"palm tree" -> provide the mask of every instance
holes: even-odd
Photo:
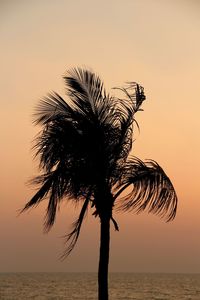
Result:
[[[73,201],[74,204],[81,203],[82,207],[79,216],[73,224],[73,229],[67,236],[68,246],[62,257],[66,257],[72,251],[78,239],[84,218],[89,207],[93,209],[93,215],[100,220],[100,252],[98,276],[98,300],[108,300],[108,274],[110,231],[110,221],[118,231],[118,225],[112,215],[114,208],[123,211],[134,211],[138,213],[145,210],[163,217],[169,222],[175,217],[177,205],[177,196],[170,180],[159,165],[155,161],[151,160],[144,162],[135,157],[128,157],[132,146],[133,123],[135,122],[135,113],[140,110],[141,105],[145,98],[143,87],[134,82],[127,83],[126,87],[118,89],[123,93],[124,97],[120,99],[107,94],[100,78],[91,71],[76,68],[67,72],[64,77],[68,102],[55,92],[50,94],[40,101],[35,113],[35,123],[42,125],[42,130],[36,138],[35,146],[36,156],[39,156],[42,174],[33,179],[33,184],[39,184],[38,191],[25,206],[22,211],[38,205],[44,199],[49,198],[45,217],[44,228],[48,232],[55,221],[57,210],[61,201]],[[131,185],[133,189],[120,199],[121,194]]]

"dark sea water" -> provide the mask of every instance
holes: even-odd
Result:
[[[78,299],[93,300],[97,299],[97,273],[0,273],[0,300],[23,300],[34,299],[41,300],[45,299],[52,300],[59,300],[66,299],[71,300]],[[141,300],[200,300],[200,274],[145,274],[123,273],[111,273],[109,279],[109,288],[110,300],[126,300],[130,299]]]

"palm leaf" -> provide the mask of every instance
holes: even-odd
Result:
[[[144,92],[144,88],[142,86],[135,82],[127,82],[127,86],[122,88],[116,87],[113,89],[117,89],[121,91],[125,94],[126,98],[124,99],[117,98],[119,99],[117,100],[121,100],[126,102],[133,112],[134,113],[135,113],[140,110],[141,110],[140,107],[145,99],[146,99]]]
[[[90,199],[91,193],[89,192],[85,200],[79,215],[78,219],[74,222],[72,226],[72,230],[66,237],[66,243],[69,243],[65,251],[61,257],[61,259],[63,259],[67,257],[71,252],[75,246],[78,239],[83,221],[85,217]]]
[[[116,199],[128,186],[132,185],[132,191],[127,195],[120,200],[118,204],[118,210],[127,211],[135,211],[139,213],[146,210],[146,211],[151,213],[156,214],[164,218],[168,221],[173,220],[176,214],[177,204],[177,196],[173,186],[169,178],[162,169],[155,161],[151,160],[143,162],[137,158],[130,158],[127,162],[123,170],[124,171],[119,185],[118,186],[118,191],[113,198]]]
[[[45,125],[55,120],[57,120],[64,117],[70,120],[75,118],[76,113],[71,106],[72,104],[71,105],[66,102],[65,101],[60,95],[55,92],[51,93],[50,92],[47,96],[40,100],[39,104],[36,107],[34,115],[34,122],[37,124]]]
[[[73,194],[73,190],[72,188],[69,174],[67,172],[63,172],[62,166],[59,165],[56,170],[42,175],[35,178],[31,181],[32,184],[41,185],[40,189],[38,191],[24,207],[20,212],[23,212],[33,207],[38,205],[41,201],[48,197],[49,198],[44,223],[44,231],[47,232],[51,229],[55,221],[57,210],[59,203],[63,198],[65,196],[71,197]]]
[[[90,120],[96,122],[96,118],[101,123],[108,122],[108,119],[113,117],[113,114],[114,98],[112,98],[107,95],[103,86],[103,83],[98,76],[94,73],[90,71],[79,68],[75,68],[68,71],[64,77],[66,85],[67,94],[73,103],[75,107],[79,112]]]
[[[144,90],[144,88],[138,84],[134,82],[129,82],[127,86],[122,88],[113,88],[120,90],[125,94],[126,98],[124,99],[118,99],[118,104],[117,108],[118,112],[119,120],[120,133],[118,143],[117,143],[115,151],[114,151],[116,160],[117,159],[121,159],[126,160],[130,151],[131,151],[132,145],[133,125],[132,127],[133,122],[136,122],[137,127],[138,126],[137,122],[134,117],[135,113],[139,110],[142,103],[145,99]]]
[[[32,184],[42,184],[42,185],[37,192],[31,199],[31,200],[27,202],[23,209],[21,209],[21,213],[35,206],[36,206],[46,197],[50,190],[53,180],[52,172],[51,174],[39,176],[38,176],[29,182]]]

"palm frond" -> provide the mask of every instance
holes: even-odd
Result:
[[[61,259],[63,259],[67,257],[71,252],[75,246],[78,239],[83,221],[85,217],[90,199],[91,193],[89,192],[85,200],[79,215],[78,219],[73,223],[72,227],[72,231],[67,235],[66,240],[66,244],[69,243],[64,253],[62,254]]]
[[[30,183],[35,184],[42,184],[42,185],[37,192],[31,199],[31,200],[27,202],[23,209],[21,209],[21,213],[33,207],[38,205],[47,195],[49,192],[50,191],[53,180],[53,176],[52,176],[49,174],[47,175],[38,176],[32,180],[31,181]]]
[[[145,210],[148,212],[159,215],[159,216],[164,218],[168,221],[173,220],[176,214],[177,204],[177,196],[173,186],[169,178],[162,169],[155,161],[151,160],[143,162],[137,158],[132,158],[127,161],[125,166],[121,181],[118,187],[118,191],[114,197],[115,198],[119,196],[122,191],[129,186],[133,185],[131,192],[120,200],[119,199],[118,210],[127,211],[135,211],[139,213]]]
[[[144,92],[144,88],[142,86],[135,82],[127,82],[127,86],[125,87],[119,88],[121,87],[116,87],[113,89],[117,89],[121,91],[125,94],[126,98],[124,99],[120,99],[118,100],[122,100],[123,103],[124,101],[129,104],[128,105],[133,111],[135,113],[140,110],[141,110],[140,107],[145,99],[146,99]]]
[[[138,84],[134,82],[130,82],[126,87],[118,88],[113,88],[121,91],[125,94],[125,98],[116,98],[115,115],[115,119],[114,124],[116,129],[115,134],[113,138],[114,141],[112,147],[112,153],[110,161],[112,162],[111,172],[115,175],[110,179],[114,185],[121,176],[121,172],[123,172],[123,166],[127,159],[130,152],[132,148],[133,138],[133,123],[135,122],[139,130],[138,122],[135,119],[135,113],[140,110],[140,107],[145,99],[144,88]]]
[[[90,112],[95,112],[95,105],[98,100],[103,98],[102,92],[103,88],[103,84],[98,76],[97,76],[93,73],[87,70],[84,70],[80,68],[75,68],[67,72],[66,76],[64,76],[64,79],[66,83],[67,89],[67,93],[72,100],[73,100],[76,105],[83,113]]]
[[[118,99],[118,106],[117,106],[119,118],[120,128],[120,134],[119,141],[117,145],[115,155],[117,159],[120,154],[120,158],[126,160],[131,149],[132,148],[133,122],[136,122],[137,127],[138,126],[137,121],[136,121],[134,116],[137,111],[141,110],[140,107],[145,99],[144,90],[144,88],[138,84],[134,82],[129,82],[127,86],[122,88],[113,88],[120,90],[125,94],[126,98],[124,99]]]
[[[80,134],[76,127],[75,123],[67,119],[56,119],[46,126],[35,139],[35,143],[33,148],[36,152],[35,151],[35,156],[39,156],[40,160],[40,168],[46,170],[44,171],[49,172],[60,162],[64,163],[65,162],[70,160],[70,156],[76,156],[78,149],[78,144],[80,144],[81,135]]]
[[[75,118],[75,112],[71,106],[72,104],[71,105],[66,102],[60,95],[55,92],[51,93],[50,92],[47,96],[40,100],[39,104],[36,107],[34,115],[33,114],[35,124],[38,124],[45,125],[55,120],[66,118],[66,119],[70,120]]]
[[[47,232],[51,229],[55,221],[58,206],[60,202],[63,198],[63,196],[68,195],[66,196],[71,197],[73,193],[69,174],[67,172],[63,172],[62,166],[58,166],[57,169],[51,172],[38,176],[32,180],[32,184],[39,185],[41,186],[36,194],[32,198],[24,207],[20,212],[23,212],[33,207],[38,205],[41,201],[48,197],[49,198],[44,223],[44,231]]]
[[[94,73],[90,71],[79,68],[75,68],[68,71],[64,77],[65,82],[66,84],[67,94],[74,104],[76,109],[83,115],[88,117],[90,121],[96,121],[96,117],[100,123],[104,123],[108,118],[112,116],[111,111],[112,113],[113,107],[113,98],[109,97],[106,93],[104,88],[103,83],[99,77]]]

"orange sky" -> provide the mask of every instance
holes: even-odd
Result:
[[[31,142],[40,128],[34,128],[31,122],[31,115],[38,99],[53,89],[63,95],[64,87],[62,76],[66,69],[76,66],[90,67],[102,77],[108,90],[112,87],[122,85],[126,81],[137,81],[145,87],[147,99],[143,106],[144,112],[138,113],[137,119],[140,125],[140,135],[137,131],[133,154],[143,159],[150,158],[157,160],[172,180],[179,196],[178,214],[174,222],[166,224],[156,216],[127,214],[116,215],[120,228],[119,234],[112,230],[111,239],[111,248],[110,271],[121,271],[200,272],[200,241],[199,237],[200,227],[200,141],[199,137],[200,125],[200,87],[199,83],[200,73],[200,6],[196,0],[169,1],[145,0],[112,0],[108,1],[82,0],[73,1],[61,0],[56,1],[46,0],[38,1],[0,1],[0,31],[1,49],[0,92],[1,110],[0,126],[1,134],[1,168],[0,177],[1,201],[0,238],[1,242],[0,271],[97,271],[99,229],[97,220],[87,217],[80,239],[73,253],[65,262],[58,261],[58,256],[62,253],[63,241],[60,237],[66,233],[73,219],[79,213],[63,203],[55,227],[48,235],[42,235],[42,227],[45,204],[29,213],[17,217],[17,211],[33,194],[34,190],[25,185],[28,179],[37,173],[37,163],[32,161]]]

